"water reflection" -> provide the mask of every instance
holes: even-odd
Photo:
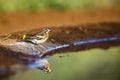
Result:
[[[81,52],[77,52],[69,53],[69,56],[66,55],[68,54],[59,54],[52,56],[52,60],[50,60],[50,61],[52,68],[53,71],[51,73],[47,74],[43,73],[43,72],[36,69],[37,70],[31,70],[23,73],[19,73],[15,76],[10,78],[10,80],[119,80],[120,64],[120,47],[116,47],[118,48],[112,48],[106,51],[107,50],[98,50],[98,49],[87,51]],[[60,56],[65,56],[62,58],[57,58]]]

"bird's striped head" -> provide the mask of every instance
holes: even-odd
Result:
[[[41,61],[43,62],[43,66],[42,66],[38,68],[46,72],[47,73],[51,72],[50,65],[48,61],[46,60]]]
[[[50,29],[46,28],[45,27],[42,31],[43,33],[47,33],[51,31]]]

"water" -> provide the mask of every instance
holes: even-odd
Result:
[[[20,72],[18,73],[14,76],[9,79],[12,80],[118,80],[120,79],[119,74],[120,76],[120,47],[115,47],[108,50],[103,50],[97,49],[86,51],[72,52],[65,54],[57,54],[51,57],[50,64],[51,64],[52,72],[48,74],[44,73],[44,72],[37,69],[33,70],[26,71],[24,72]]]

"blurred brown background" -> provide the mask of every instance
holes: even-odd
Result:
[[[41,27],[56,27],[73,25],[103,22],[116,22],[120,23],[120,0],[18,0],[0,0],[0,34],[8,34],[8,33],[20,31],[33,29]],[[120,64],[120,47],[113,47],[115,48],[111,48],[108,50],[102,50],[96,49],[88,51],[76,52],[72,52],[77,54],[67,53],[70,55],[63,54],[52,56],[52,60],[50,60],[53,72],[46,74],[43,72],[36,69],[37,70],[32,70],[25,72],[19,72],[14,76],[7,79],[10,80],[119,80],[120,78]],[[59,58],[59,56],[63,56],[63,58]]]

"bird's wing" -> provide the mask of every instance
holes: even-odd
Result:
[[[46,36],[35,36],[39,38],[44,38]]]
[[[45,37],[44,33],[40,32],[42,33],[39,33],[35,35],[28,37],[31,39],[43,39]]]

